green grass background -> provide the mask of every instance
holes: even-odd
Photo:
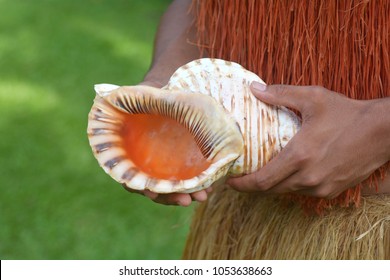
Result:
[[[0,0],[0,232],[0,259],[176,259],[180,258],[189,225],[192,208],[181,208],[158,205],[143,197],[126,192],[99,167],[88,144],[86,132],[87,118],[94,96],[93,87],[94,83],[135,84],[141,80],[150,63],[154,36],[160,17],[170,1],[161,0]]]

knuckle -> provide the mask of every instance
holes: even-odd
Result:
[[[327,95],[323,94],[327,92],[326,91],[328,90],[321,86],[310,86],[311,96],[311,101],[313,105],[319,105],[323,104],[324,100],[324,99]]]
[[[338,195],[337,193],[329,193],[326,198],[329,199],[334,199],[339,196]]]
[[[294,156],[295,164],[298,166],[303,166],[307,164],[307,162],[309,162],[311,157],[309,153],[307,151],[300,149],[296,149],[294,152]]]
[[[303,184],[305,187],[314,188],[320,185],[322,181],[321,177],[317,175],[311,174],[306,176],[305,176],[303,180]],[[319,189],[315,190],[316,191],[320,190]]]
[[[288,156],[295,165],[302,168],[303,167],[311,167],[316,161],[318,157],[319,151],[318,144],[317,144],[315,139],[308,139],[308,137],[304,138],[306,139],[300,139],[299,143],[297,142],[292,145]]]
[[[328,199],[332,198],[332,194],[329,189],[330,188],[324,187],[319,187],[315,189],[313,193],[315,197],[320,198]]]
[[[255,184],[257,188],[257,189],[261,190],[265,190],[269,189],[269,185],[270,185],[269,179],[263,176],[259,176],[259,174],[256,174],[255,179]]]
[[[328,90],[322,86],[310,86],[310,88],[312,92],[312,94],[321,95],[323,94]]]

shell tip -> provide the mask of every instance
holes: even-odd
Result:
[[[102,97],[109,95],[112,91],[120,87],[118,85],[108,84],[96,84],[95,86],[94,84],[94,89],[97,95],[101,96]]]

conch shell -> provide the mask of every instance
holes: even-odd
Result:
[[[95,85],[96,96],[88,120],[88,138],[94,154],[101,167],[115,180],[127,187],[136,190],[147,189],[157,193],[192,192],[206,188],[218,180],[227,176],[238,176],[256,171],[280,151],[297,132],[300,126],[299,120],[294,113],[283,107],[270,106],[261,102],[252,95],[249,86],[252,81],[264,83],[258,76],[235,63],[217,59],[199,59],[180,67],[172,76],[167,85],[160,89],[147,86],[119,86],[107,84]]]

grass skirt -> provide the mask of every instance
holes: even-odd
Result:
[[[228,188],[220,187],[211,194],[207,202],[201,204],[197,207],[193,220],[183,255],[183,259],[329,259],[390,259],[390,195],[377,195],[362,198],[361,206],[357,208],[353,207],[347,208],[336,207],[321,216],[304,213],[299,205],[287,202],[279,198],[240,193]]]

